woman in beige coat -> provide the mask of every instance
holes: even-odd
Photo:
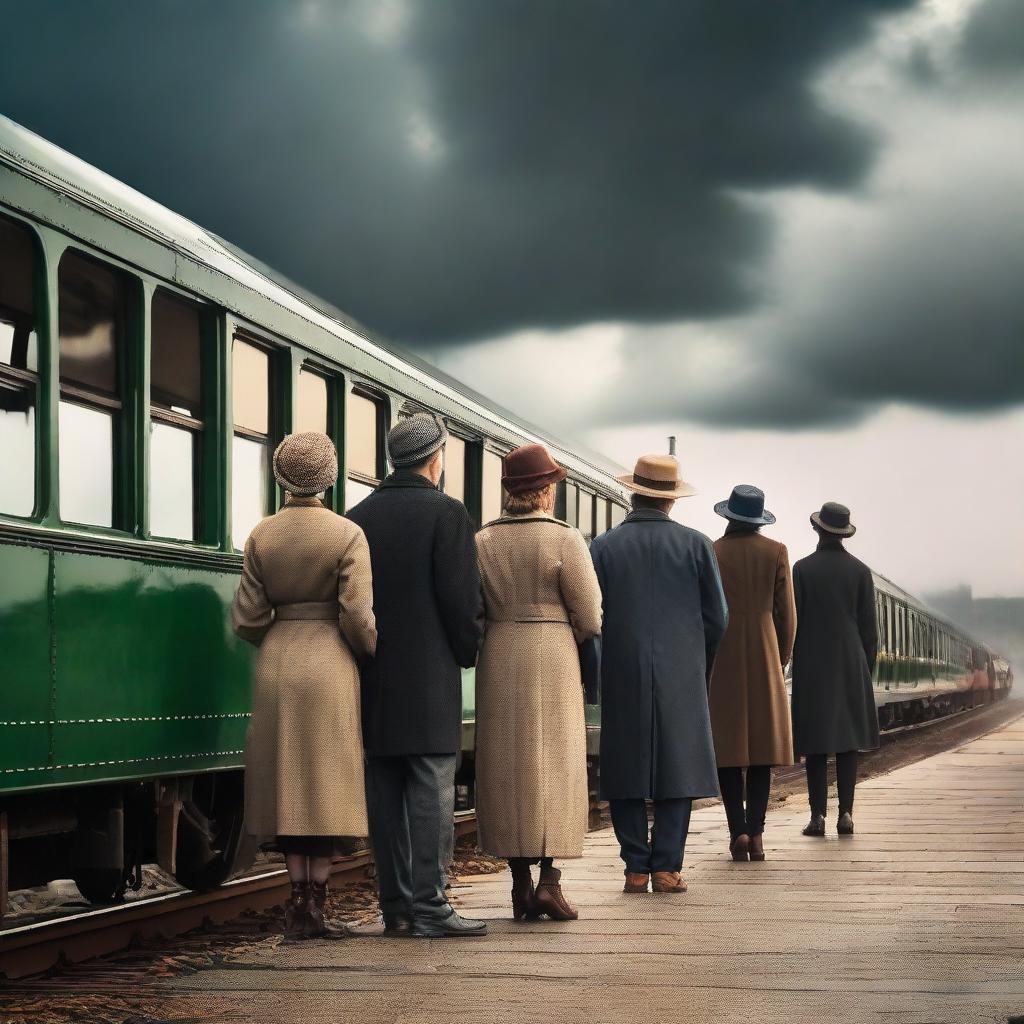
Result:
[[[709,700],[720,787],[730,829],[730,851],[735,860],[764,860],[762,833],[770,791],[772,766],[793,764],[793,746],[783,668],[792,655],[796,626],[794,594],[786,546],[759,534],[760,526],[773,524],[776,518],[764,508],[764,495],[757,487],[738,485],[727,501],[717,503],[715,511],[730,521],[724,536],[713,543],[729,610],[728,628],[718,648],[710,684]]]
[[[373,656],[376,645],[369,550],[362,529],[324,507],[318,496],[337,481],[337,455],[332,441],[324,434],[311,432],[289,435],[274,452],[274,475],[288,494],[282,510],[257,524],[246,542],[242,575],[231,611],[234,631],[257,647],[251,719],[246,746],[246,815],[249,832],[262,838],[274,836],[285,857],[293,889],[285,915],[285,939],[344,936],[344,930],[328,925],[323,916],[330,862],[337,836],[367,836],[358,662]]]
[[[601,627],[601,593],[584,539],[578,531],[552,517],[556,484],[567,475],[541,445],[526,445],[505,456],[502,482],[508,494],[504,516],[481,528],[476,540],[486,608],[485,635],[476,673],[476,753],[477,813],[480,846],[487,852],[508,859],[513,878],[512,901],[515,920],[547,914],[553,920],[575,919],[579,915],[564,897],[553,858],[580,858],[588,821],[585,719],[578,644],[598,634]],[[540,861],[540,877],[535,889],[530,866]]]

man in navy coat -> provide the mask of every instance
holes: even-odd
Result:
[[[593,540],[591,553],[602,589],[605,613],[601,645],[601,795],[608,801],[625,868],[627,892],[647,892],[649,881],[656,892],[684,892],[687,886],[680,875],[693,798],[718,795],[716,762],[706,694],[714,656],[727,624],[727,606],[712,543],[707,537],[668,518],[676,499],[696,492],[680,478],[678,463],[673,456],[651,455],[639,458],[633,473],[619,478],[633,493],[633,510],[621,525]],[[647,800],[653,801],[654,824],[648,836]]]

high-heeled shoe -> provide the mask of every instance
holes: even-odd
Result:
[[[331,923],[325,918],[325,909],[328,887],[326,882],[320,883],[313,881],[309,883],[310,898],[308,902],[309,908],[306,933],[305,937],[313,939],[318,938],[334,940],[339,940],[348,937],[349,933],[344,925],[339,926]]]
[[[825,837],[825,832],[826,824],[824,816],[819,814],[812,814],[811,818],[808,824],[802,831],[803,836],[816,837]]]
[[[510,861],[510,868],[512,872],[513,882],[511,893],[513,917],[516,921],[537,919],[540,915],[536,905],[536,896],[530,864],[517,861]]]
[[[308,881],[292,881],[291,895],[285,904],[284,927],[284,942],[289,944],[300,941],[306,937],[310,925],[309,914],[310,893]]]
[[[739,862],[745,862],[748,858],[750,842],[750,838],[747,834],[742,834],[737,836],[731,841],[729,849],[733,860]]]
[[[535,905],[539,914],[546,914],[550,919],[558,921],[574,920],[578,919],[578,911],[568,902],[563,893],[560,884],[560,878],[561,872],[553,867],[547,868],[542,867],[539,880],[535,892]]]
[[[762,835],[758,834],[750,836],[750,845],[749,858],[751,862],[756,861],[760,862],[765,860],[765,855],[763,847],[763,839]]]

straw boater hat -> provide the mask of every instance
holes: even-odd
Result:
[[[650,497],[672,499],[693,495],[697,493],[696,489],[682,479],[679,470],[679,464],[675,456],[653,454],[640,456],[637,461],[633,472],[616,478],[633,492]]]
[[[418,413],[400,420],[389,432],[386,439],[387,457],[395,469],[420,465],[442,447],[447,441],[447,430],[442,422],[429,413]]]
[[[715,504],[714,511],[719,515],[730,520],[751,525],[771,525],[777,520],[773,513],[764,509],[764,494],[762,490],[752,485],[737,485],[732,491],[729,499]]]
[[[542,489],[552,483],[560,482],[566,478],[568,471],[556,463],[543,445],[534,443],[521,446],[511,451],[503,457],[503,474],[501,479],[502,485],[509,494],[521,494],[529,491]]]
[[[842,537],[849,537],[855,534],[856,528],[850,521],[850,510],[845,506],[836,502],[826,502],[819,511],[810,515],[811,524],[829,534]]]
[[[273,471],[278,483],[287,491],[296,496],[311,496],[325,491],[336,482],[338,471],[337,451],[333,442],[325,433],[311,431],[289,435],[278,446],[273,455]]]

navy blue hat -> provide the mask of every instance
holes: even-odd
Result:
[[[713,508],[718,515],[731,520],[752,525],[770,525],[776,522],[776,518],[771,512],[764,510],[764,494],[762,490],[752,485],[737,485],[732,491],[729,500],[718,502]]]
[[[820,511],[809,515],[812,525],[830,534],[842,537],[849,537],[855,534],[856,528],[850,521],[850,510],[845,506],[839,503],[830,501],[824,503]]]

